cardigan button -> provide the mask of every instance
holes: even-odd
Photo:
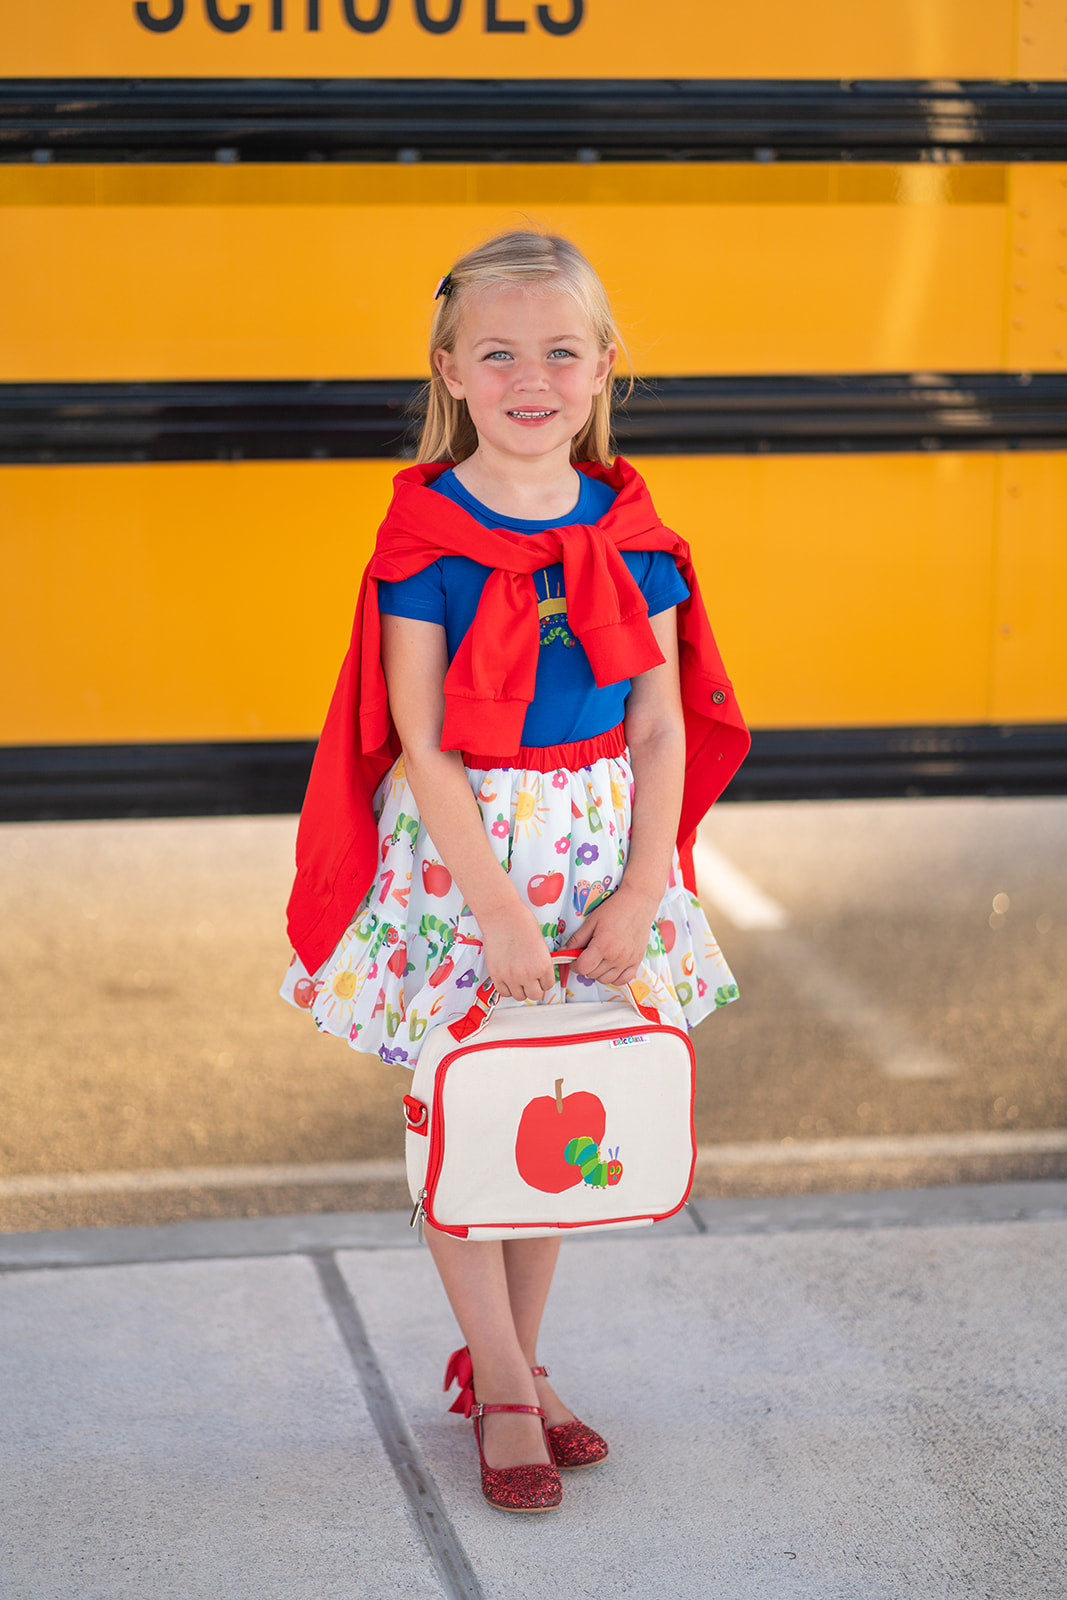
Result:
[[[717,705],[722,704],[726,699],[726,695],[724,691],[720,690],[716,690],[712,694],[711,698],[713,703]]]

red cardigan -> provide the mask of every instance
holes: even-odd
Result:
[[[486,528],[430,486],[449,464],[410,467],[396,475],[393,496],[361,585],[352,635],[316,753],[298,829],[296,878],[288,907],[290,940],[309,973],[317,970],[332,952],[373,882],[379,846],[371,802],[378,784],[401,750],[389,710],[381,661],[377,581],[407,578],[446,553],[464,555],[492,568],[473,623],[447,670],[442,749],[516,751],[534,686],[540,632],[533,572],[562,560],[569,626],[582,643],[600,687],[633,676],[662,662],[642,596],[620,555],[621,550],[667,550],[673,555],[691,594],[677,610],[681,687],[686,734],[686,773],[678,840],[684,851],[704,814],[739,768],[751,742],[709,626],[685,542],[660,522],[640,474],[620,457],[611,468],[582,463],[580,469],[617,490],[615,502],[599,522],[530,535]]]

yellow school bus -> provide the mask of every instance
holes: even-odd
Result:
[[[348,631],[359,574],[410,436],[436,282],[458,253],[483,236],[525,220],[572,235],[601,270],[641,382],[619,418],[618,446],[649,479],[663,517],[691,542],[718,638],[755,736],[752,756],[730,792],[736,796],[1062,791],[1067,773],[1067,537],[1067,12],[1057,0],[661,0],[151,0],[0,0],[0,507],[5,577],[0,600],[0,817],[41,817],[295,809]]]

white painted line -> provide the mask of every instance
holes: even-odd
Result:
[[[822,953],[790,929],[787,912],[746,877],[712,845],[698,837],[694,847],[694,864],[701,898],[714,904],[737,929],[778,931],[785,936],[766,947],[768,958],[781,970],[800,995],[827,1015],[836,1025],[859,1040],[886,1077],[893,1079],[944,1079],[959,1075],[959,1065],[936,1047],[929,1044],[829,964]]]
[[[768,957],[805,1002],[818,1007],[837,1027],[860,1042],[885,1077],[892,1079],[946,1079],[959,1075],[959,1064],[913,1031],[904,1020],[892,1014],[828,962],[817,946],[811,946],[796,933],[789,930],[767,947]]]
[[[0,1179],[0,1199],[56,1197],[75,1194],[141,1193],[177,1190],[343,1186],[405,1181],[405,1163],[399,1158],[301,1165],[232,1166],[23,1176]],[[702,1145],[697,1151],[697,1169],[812,1163],[841,1163],[886,1160],[913,1160],[933,1157],[992,1156],[1067,1152],[1067,1129],[848,1138]]]
[[[710,900],[739,929],[782,929],[788,925],[788,915],[784,909],[760,889],[712,845],[698,837],[693,850],[694,866],[702,899]]]
[[[692,853],[701,899],[711,902],[737,929],[781,931],[787,936],[767,947],[768,958],[778,966],[805,1000],[821,1009],[838,1027],[858,1038],[885,1076],[892,1079],[944,1079],[959,1075],[959,1065],[938,1048],[927,1043],[829,964],[823,955],[789,929],[788,913],[733,865],[719,850],[698,836]]]

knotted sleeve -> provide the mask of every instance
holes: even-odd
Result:
[[[534,696],[539,642],[539,621],[534,580],[530,572],[494,568],[483,589],[474,624],[469,628],[450,665],[444,682],[445,702],[442,749],[470,748],[476,743],[482,748],[508,750],[519,749],[525,715]]]
[[[552,532],[561,544],[569,625],[586,652],[598,687],[605,687],[660,665],[664,661],[649,622],[647,605],[616,544],[596,526],[575,525]]]

